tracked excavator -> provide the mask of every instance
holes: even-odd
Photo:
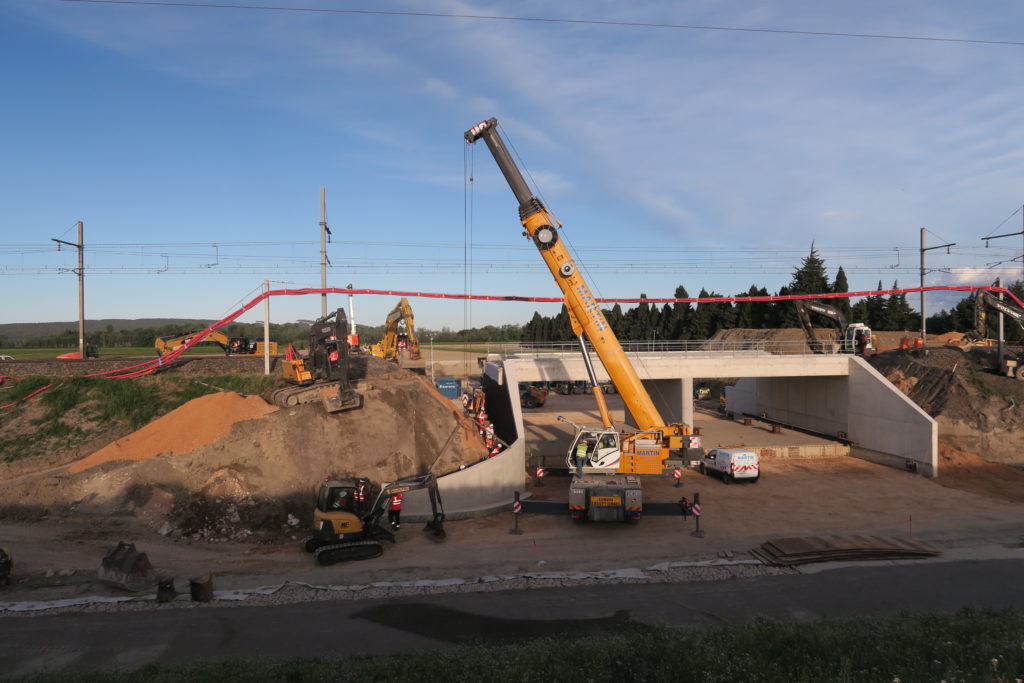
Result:
[[[980,289],[975,291],[974,329],[966,334],[965,338],[973,342],[987,338],[988,334],[987,316],[989,308],[1008,316],[1024,329],[1024,310],[1009,301],[1002,300],[992,293],[985,290]],[[1006,376],[1024,380],[1024,354],[1017,354],[1012,357],[1004,358],[998,372]]]
[[[302,357],[291,344],[282,363],[282,376],[288,386],[274,390],[270,396],[271,402],[282,407],[289,407],[310,402],[321,401],[328,413],[332,413],[361,408],[362,397],[353,389],[349,380],[348,325],[344,309],[339,308],[334,312],[315,321],[310,328],[308,357]]]
[[[318,565],[325,566],[341,562],[370,559],[380,556],[384,550],[383,541],[395,542],[395,534],[379,525],[392,496],[420,489],[427,489],[433,517],[426,525],[424,531],[431,540],[442,541],[446,538],[443,507],[434,475],[429,473],[384,484],[371,505],[364,510],[360,509],[355,497],[359,479],[329,479],[324,481],[319,488],[314,515],[314,533],[303,541],[304,551],[312,553]]]
[[[834,353],[838,351],[844,353],[856,353],[856,336],[858,332],[867,339],[866,350],[873,352],[874,348],[871,329],[863,323],[848,324],[844,316],[838,309],[819,301],[811,299],[806,300],[794,299],[793,303],[809,346],[813,353]],[[838,342],[834,343],[818,340],[809,313],[814,313],[827,317],[836,325]]]
[[[691,436],[691,428],[683,423],[665,423],[564,244],[560,239],[556,220],[531,191],[500,136],[497,119],[491,118],[464,132],[468,145],[483,139],[519,203],[519,216],[527,238],[535,245],[564,297],[573,330],[577,338],[603,425],[595,427],[574,424],[560,417],[575,428],[575,435],[566,458],[567,467],[573,472],[569,496],[569,512],[574,519],[601,521],[638,521],[642,514],[642,490],[639,475],[663,475],[671,471],[669,464],[681,464],[683,458],[699,453],[699,437]],[[588,339],[637,425],[636,430],[620,431],[614,427],[587,348]]]
[[[214,342],[223,349],[227,355],[263,355],[265,351],[265,342],[261,340],[254,340],[243,337],[231,337],[219,331],[213,331],[204,336],[202,342]],[[157,355],[161,356],[182,346],[197,336],[200,332],[189,332],[176,335],[158,337],[154,343]],[[269,355],[278,355],[278,343],[272,340],[269,344]]]
[[[377,343],[369,345],[369,353],[386,360],[397,361],[400,345],[405,343],[410,360],[417,360],[421,359],[420,344],[415,334],[414,318],[411,306],[404,296],[386,318],[383,338]],[[404,324],[404,333],[399,328],[399,324]]]

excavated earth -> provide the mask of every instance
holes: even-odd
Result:
[[[5,481],[5,505],[0,511],[0,518],[25,521],[69,514],[110,515],[132,514],[163,535],[195,539],[269,541],[280,537],[283,520],[305,519],[315,487],[325,478],[365,476],[378,483],[429,471],[440,476],[488,457],[474,425],[423,377],[376,358],[352,359],[356,390],[364,396],[361,409],[329,415],[318,402],[281,409],[258,397],[220,391],[194,399],[133,432],[114,427],[120,437],[104,445],[100,436],[89,443],[97,448],[85,455],[79,450],[6,466],[0,474]],[[191,359],[166,370],[196,377],[262,370],[262,359]],[[5,432],[24,430],[39,414],[31,405],[19,418],[4,422]]]

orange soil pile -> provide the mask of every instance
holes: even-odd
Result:
[[[940,441],[939,448],[939,461],[937,483],[946,487],[975,492],[979,494],[1003,499],[1012,502],[1024,502],[1024,472],[1011,466],[986,461],[976,454],[970,452]]]
[[[68,473],[76,473],[106,462],[121,460],[144,460],[163,455],[173,455],[189,453],[204,445],[213,443],[228,435],[236,422],[258,418],[278,409],[255,396],[244,397],[235,393],[216,393],[200,397],[189,402],[131,434],[71,464]]]

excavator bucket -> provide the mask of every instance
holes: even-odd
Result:
[[[155,571],[146,554],[138,552],[133,543],[126,543],[122,541],[103,558],[101,566],[97,573],[97,578],[102,582],[111,586],[132,592],[137,592],[156,585],[158,578]]]
[[[324,408],[328,413],[332,413],[356,409],[361,407],[361,395],[350,389],[340,389],[338,390],[325,390],[321,395],[321,400]]]
[[[446,532],[443,527],[443,518],[442,518],[429,521],[424,528],[424,532],[431,541],[440,542],[445,540],[447,536]]]

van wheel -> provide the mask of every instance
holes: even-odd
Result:
[[[701,475],[706,475],[706,469],[704,463],[700,463],[699,466],[699,471]]]
[[[725,473],[723,472],[722,476],[724,484],[729,485],[731,482],[731,477],[729,473]]]

